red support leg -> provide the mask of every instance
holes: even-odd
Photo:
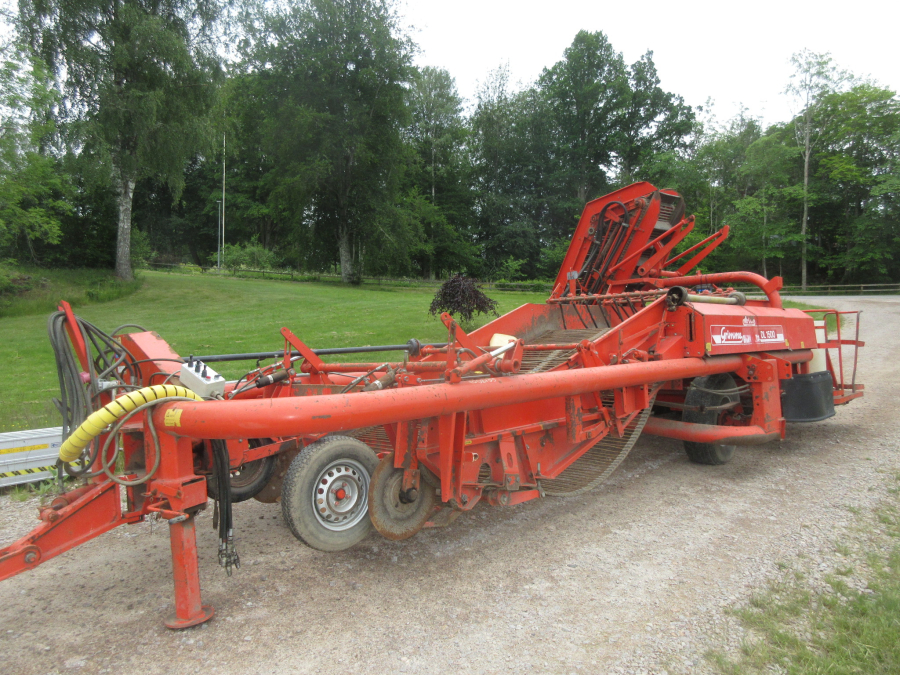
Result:
[[[190,516],[186,521],[170,524],[170,536],[175,592],[175,614],[164,623],[169,629],[182,629],[200,624],[212,618],[214,611],[212,607],[201,605],[198,556],[196,547],[195,524],[194,517]]]

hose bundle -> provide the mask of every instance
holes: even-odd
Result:
[[[135,366],[140,363],[120,342],[77,316],[72,331],[81,335],[88,352],[87,372],[83,373],[72,347],[66,330],[68,318],[65,311],[57,311],[48,318],[48,333],[56,361],[61,395],[54,401],[63,418],[62,431],[63,442],[60,448],[58,465],[72,475],[89,477],[105,473],[109,479],[121,485],[134,486],[147,483],[160,467],[161,449],[152,416],[154,406],[169,402],[204,399],[186,387],[166,384],[143,387],[128,382],[138,382],[140,378]],[[229,455],[225,441],[215,439],[211,444],[213,463],[213,478],[218,486],[213,525],[219,530],[219,562],[230,576],[233,568],[240,568],[240,559],[235,549]],[[141,412],[146,412],[146,423],[155,451],[154,463],[143,476],[130,480],[116,476],[113,469],[119,452],[108,452],[111,443],[115,443],[121,428],[130,418]],[[115,390],[131,390],[98,409],[100,394],[105,391],[115,395]],[[100,456],[100,471],[89,473]],[[130,326],[143,330],[140,326],[129,324],[118,328],[113,333]],[[105,434],[107,438],[101,447],[98,437]]]
[[[216,483],[216,498],[213,522],[214,528],[218,528],[219,544],[219,564],[224,567],[228,576],[232,575],[232,567],[240,569],[240,559],[235,549],[230,478],[230,462],[226,442],[222,440],[211,440],[213,463],[213,479]]]
[[[88,369],[86,373],[86,380],[82,379],[82,370],[73,352],[66,330],[67,316],[64,311],[57,311],[50,315],[48,322],[48,335],[55,357],[60,388],[60,398],[53,400],[62,417],[62,439],[68,439],[73,430],[79,427],[95,409],[101,391],[112,388],[135,389],[139,387],[126,384],[123,378],[128,374],[130,380],[135,381],[134,358],[122,345],[109,335],[83,319],[75,317],[75,326],[70,327],[74,333],[80,334],[88,351]],[[77,468],[69,464],[65,466],[66,472],[75,476],[85,474],[96,458],[98,446],[95,442],[90,454]]]

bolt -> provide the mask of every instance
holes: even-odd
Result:
[[[32,551],[27,553],[24,558],[26,564],[31,564],[37,561],[37,557],[36,553]]]

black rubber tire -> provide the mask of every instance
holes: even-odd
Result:
[[[326,552],[335,552],[347,549],[362,541],[373,530],[368,514],[368,487],[370,478],[379,462],[377,455],[366,445],[357,439],[341,436],[328,436],[306,447],[295,457],[287,471],[282,489],[282,510],[286,523],[294,536],[309,547]],[[341,523],[326,524],[325,517],[316,512],[315,502],[322,480],[333,466],[347,471],[356,492],[352,499],[354,504],[350,526],[340,529]],[[324,508],[329,509],[333,502],[328,502]],[[364,471],[365,475],[358,474],[357,471]],[[330,497],[325,493],[324,497],[327,501]]]
[[[404,470],[394,467],[394,453],[388,453],[380,462],[372,476],[372,484],[369,493],[368,503],[370,519],[375,529],[387,539],[398,541],[410,538],[423,528],[437,503],[436,488],[424,478],[425,466],[419,483],[418,496],[414,502],[404,503],[400,498]]]
[[[273,476],[277,465],[277,457],[273,455],[244,464],[231,472],[231,491],[232,503],[242,502],[250,499],[259,494]],[[210,476],[207,480],[207,488],[208,496],[213,499],[218,499],[217,483]],[[256,447],[270,443],[270,439],[251,439],[249,443],[250,447]]]
[[[715,394],[695,388],[695,386],[710,390],[734,390],[735,383],[731,375],[727,373],[695,378],[685,397],[685,406],[717,406],[726,402],[739,403],[738,394]],[[728,463],[733,457],[736,445],[721,445],[684,441],[684,448],[691,462],[706,465],[722,465]],[[683,422],[717,425],[723,410],[685,410],[682,417]]]

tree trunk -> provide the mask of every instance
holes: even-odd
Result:
[[[583,184],[578,187],[577,196],[578,200],[577,204],[585,204],[587,201],[588,188],[586,184]]]
[[[198,249],[195,242],[189,240],[188,245],[189,253],[194,264],[201,268],[201,272],[205,272],[208,265],[204,265],[202,260]]]
[[[135,181],[123,175],[121,171],[117,171],[117,179],[118,191],[117,196],[118,218],[118,225],[116,255],[116,274],[121,280],[131,281],[134,277],[132,269],[130,243],[132,219],[132,204]]]
[[[345,225],[341,225],[339,229],[339,246],[341,277],[342,282],[347,283],[358,283],[354,262],[352,245],[349,227]]]

